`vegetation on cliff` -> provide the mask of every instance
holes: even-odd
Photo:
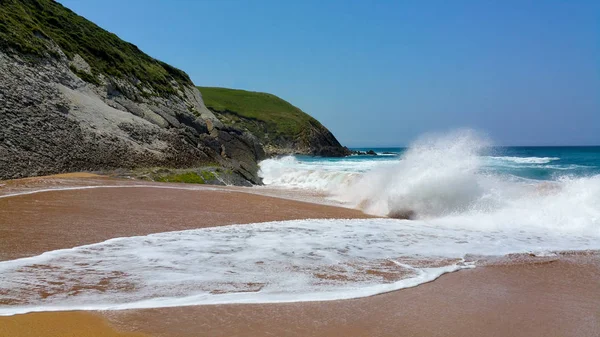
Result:
[[[199,92],[184,72],[150,57],[137,48],[52,0],[0,0],[0,128],[0,180],[48,174],[78,171],[134,170],[161,167],[167,170],[140,174],[156,181],[233,184],[238,185],[261,184],[257,163],[265,157],[265,150],[271,154],[284,153],[305,153],[321,155],[344,155],[348,153],[328,130],[317,121],[292,105],[272,95],[227,89],[203,88],[207,105],[217,112],[223,123],[206,107]],[[211,163],[223,168],[201,169]]]
[[[266,147],[267,152],[274,154],[281,152],[290,152],[318,154],[323,147],[344,149],[330,132],[320,122],[288,102],[272,94],[234,89],[210,87],[198,87],[203,96],[205,105],[216,114],[224,124],[247,130],[256,136]],[[339,153],[344,154],[343,150]]]
[[[205,171],[199,174],[195,172],[188,172],[177,174],[165,175],[157,177],[155,181],[166,182],[187,183],[204,184],[208,181],[216,179],[214,173]]]
[[[31,58],[48,56],[57,56],[57,52],[51,49],[47,40],[52,39],[70,60],[78,53],[91,67],[91,74],[76,72],[84,81],[98,84],[98,74],[120,78],[135,78],[153,90],[155,95],[162,96],[177,93],[173,85],[188,86],[193,84],[186,73],[165,63],[152,58],[141,51],[134,45],[122,40],[116,35],[107,31],[52,0],[0,0],[0,50],[18,53]]]
[[[257,162],[264,158],[264,152],[256,139],[236,129],[224,127],[205,106],[198,91],[184,72],[150,57],[137,48],[52,0],[0,0],[0,110],[0,180],[64,172],[126,170],[154,167],[163,167],[172,171],[157,175],[157,180],[203,183],[260,184]],[[214,163],[224,169],[217,180],[202,171],[187,172],[182,170],[194,169]]]

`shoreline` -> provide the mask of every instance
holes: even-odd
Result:
[[[169,184],[153,183],[97,177],[80,179],[54,180],[54,175],[30,181],[14,181],[13,185],[0,189],[0,261],[36,255],[48,251],[96,243],[117,237],[136,236],[163,232],[238,224],[316,218],[332,219],[337,218],[369,218],[373,217],[356,210],[245,192],[241,189],[206,185]],[[65,223],[70,224],[69,233],[64,232]],[[47,180],[52,183],[48,189]],[[7,192],[14,195],[6,196]]]
[[[261,336],[269,333],[282,336],[393,336],[402,335],[425,336],[457,336],[473,334],[484,336],[529,336],[542,334],[548,336],[587,336],[600,329],[600,260],[598,252],[562,253],[555,257],[511,256],[468,270],[446,274],[435,280],[415,287],[364,298],[318,302],[267,304],[232,304],[115,311],[65,312],[46,312],[0,317],[0,335],[19,336],[64,336],[65,327],[77,328],[75,323],[82,318],[88,322],[91,336],[197,336],[200,328],[209,336]],[[93,185],[112,184],[116,187],[143,185],[138,188],[102,188],[53,191],[0,198],[0,261],[35,255],[47,251],[103,241],[110,238],[241,223],[312,218],[365,218],[372,217],[357,210],[267,196],[237,188],[199,185],[191,187],[180,184],[160,184],[164,189],[149,188],[157,184],[140,181],[118,180],[100,176],[67,176],[61,175],[6,182],[0,188],[0,195],[17,190],[28,192],[41,187],[63,187],[69,185]],[[537,324],[528,324],[523,317],[531,317]]]

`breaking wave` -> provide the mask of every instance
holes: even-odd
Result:
[[[451,227],[469,225],[474,228],[542,228],[546,230],[596,235],[600,234],[600,175],[555,175],[552,179],[544,180],[531,179],[504,172],[502,164],[490,167],[490,160],[530,166],[534,163],[543,166],[560,159],[553,157],[491,157],[486,154],[489,149],[490,142],[475,132],[467,130],[441,135],[430,135],[417,140],[396,159],[370,163],[356,162],[356,170],[339,170],[339,163],[331,160],[324,161],[327,168],[300,162],[295,158],[290,157],[261,162],[261,171],[266,183],[275,186],[291,186],[324,190],[333,199],[375,215],[427,220],[432,223]],[[271,168],[278,165],[282,168],[278,171]]]

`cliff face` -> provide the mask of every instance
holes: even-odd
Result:
[[[226,125],[245,130],[255,135],[263,144],[267,155],[292,154],[303,154],[327,156],[345,156],[350,154],[349,150],[341,145],[331,132],[315,119],[296,107],[284,100],[271,94],[224,88],[199,87],[208,108]]]
[[[51,0],[1,0],[0,8],[0,179],[5,179],[81,170],[98,170],[158,166],[181,168],[216,164],[227,168],[253,183],[261,183],[256,174],[258,161],[264,158],[264,152],[256,137],[246,131],[225,125],[205,106],[201,95],[184,72],[149,57],[133,45],[123,41]]]

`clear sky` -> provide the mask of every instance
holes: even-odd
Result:
[[[424,132],[470,127],[486,133],[499,145],[600,145],[600,1],[511,0],[393,1],[306,0],[300,1],[166,0],[59,0],[62,4],[137,46],[150,55],[185,70],[197,85],[230,87],[276,94],[315,117],[331,130],[343,144],[350,146],[384,146],[405,145]]]

